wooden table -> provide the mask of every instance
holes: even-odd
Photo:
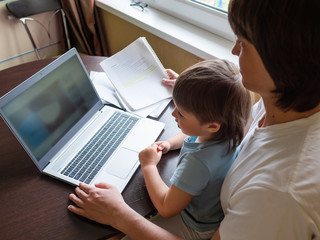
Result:
[[[74,187],[65,183],[42,174],[40,172],[15,138],[2,119],[0,117],[0,240],[13,239],[87,239],[104,239],[113,235],[118,232],[110,226],[105,226],[83,218],[69,212],[66,207],[70,204],[67,196],[74,191]],[[155,210],[151,202],[146,189],[141,169],[139,168],[126,188],[122,193],[125,200],[130,206],[142,215],[146,216]],[[0,71],[0,96],[3,95],[55,59],[45,59],[24,64]],[[165,182],[169,185],[169,180],[172,175],[177,163],[178,151],[173,151],[164,155],[158,166],[161,175]],[[166,123],[165,129],[159,139],[163,140],[175,134],[179,131],[171,114],[174,107],[172,102],[158,120]],[[102,71],[99,63],[106,57],[88,56],[81,56],[82,59],[88,71]]]

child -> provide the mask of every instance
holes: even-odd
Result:
[[[220,204],[220,190],[225,176],[237,154],[236,148],[244,136],[244,129],[250,114],[251,104],[251,95],[243,86],[238,68],[233,64],[224,60],[209,60],[195,64],[183,72],[176,80],[173,91],[173,97],[176,107],[172,114],[182,132],[166,141],[156,143],[140,152],[139,157],[148,192],[153,203],[159,214],[150,220],[163,228],[186,239],[210,239],[218,227],[224,216]],[[178,165],[171,180],[171,187],[167,187],[160,177],[156,166],[162,155],[170,150],[181,148]]]

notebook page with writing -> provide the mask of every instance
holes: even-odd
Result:
[[[140,109],[151,105],[160,101],[171,97],[172,92],[172,88],[165,86],[161,83],[161,79],[167,76],[163,66],[147,41],[144,37],[140,37],[132,43],[122,50],[110,57],[100,63],[101,66],[121,97],[132,110]]]

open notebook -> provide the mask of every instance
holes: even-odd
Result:
[[[116,186],[121,191],[123,190],[139,165],[138,152],[155,141],[164,127],[163,123],[138,116],[104,105],[101,101],[76,50],[72,49],[32,76],[7,94],[0,98],[0,113],[2,117],[41,172],[75,185],[81,181],[90,184],[98,182],[107,182]]]

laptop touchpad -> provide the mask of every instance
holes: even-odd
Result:
[[[138,160],[138,152],[133,151],[125,148],[121,148],[115,155],[113,158],[111,163],[106,167],[105,171],[113,175],[123,179],[126,179],[134,166],[135,166]]]

